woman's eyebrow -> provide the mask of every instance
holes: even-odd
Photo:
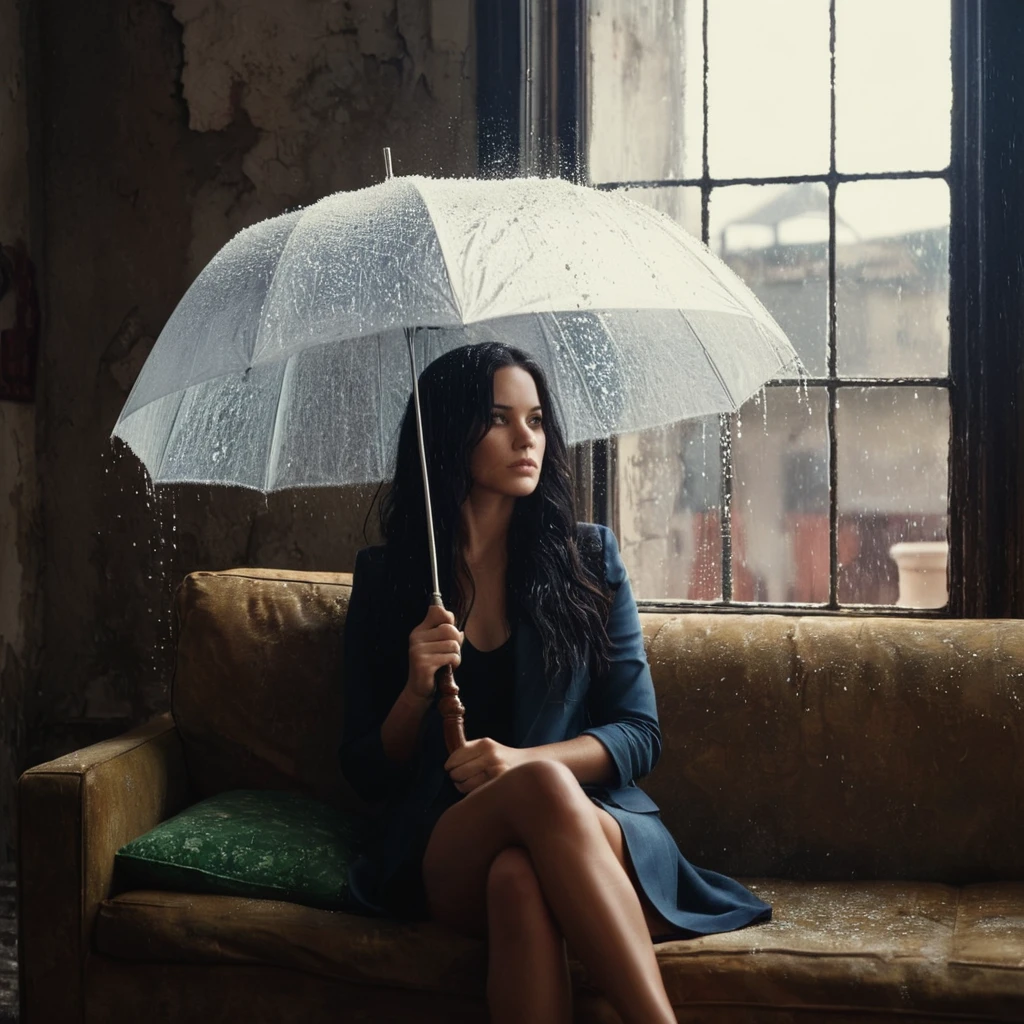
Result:
[[[514,408],[510,405],[506,405],[498,403],[492,403],[492,408],[506,410]],[[542,411],[542,407],[540,405],[536,405],[529,410],[531,412],[538,411]]]

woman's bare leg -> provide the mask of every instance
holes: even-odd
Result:
[[[521,1024],[524,1020],[537,1024],[564,1024],[572,1019],[571,989],[564,938],[546,902],[528,853],[521,847],[507,847],[493,860],[487,882],[487,905],[489,969],[487,987],[488,1002],[492,1024]],[[627,853],[621,827],[611,814],[595,805],[595,810],[611,849],[630,877],[641,903],[649,933],[653,936],[671,932],[671,926],[654,907],[640,889]]]
[[[568,769],[556,762],[536,761],[516,767],[478,789],[445,812],[434,829],[424,857],[423,872],[428,902],[434,919],[457,930],[478,935],[485,933],[487,878],[494,859],[508,846],[526,848],[546,901],[566,940],[594,978],[600,979],[604,991],[625,1022],[652,1024],[676,1021],[659,970],[641,904],[629,876],[610,846],[594,807]]]
[[[493,860],[487,879],[488,956],[489,962],[487,994],[492,1024],[568,1024],[571,1020],[571,992],[564,938],[545,900],[529,854],[521,847],[507,847]]]

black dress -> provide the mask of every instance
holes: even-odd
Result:
[[[513,746],[513,726],[515,719],[515,678],[514,647],[515,626],[513,622],[512,634],[502,645],[490,651],[479,651],[465,638],[462,647],[462,659],[456,675],[460,698],[465,707],[465,734],[468,741],[488,737],[506,746]],[[420,918],[428,915],[422,880],[422,860],[433,829],[442,814],[463,797],[446,774],[439,791],[427,807],[405,806],[400,814],[385,816],[400,824],[404,833],[404,854],[388,877],[381,879],[372,895],[357,885],[353,894],[370,910],[383,910],[392,916]],[[394,842],[394,832],[381,833],[380,842],[386,846]],[[372,861],[375,852],[372,847],[367,856]]]

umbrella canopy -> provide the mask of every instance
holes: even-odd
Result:
[[[496,339],[525,349],[545,368],[571,443],[736,409],[769,379],[799,367],[787,337],[744,284],[704,246],[665,215],[621,196],[553,179],[472,180],[398,177],[360,191],[332,194],[310,207],[258,223],[235,236],[197,277],[158,337],[114,429],[146,466],[154,483],[190,482],[240,485],[265,492],[292,487],[336,485],[385,480],[410,388],[407,330],[420,366],[458,345]]]

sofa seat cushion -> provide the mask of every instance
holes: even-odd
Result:
[[[428,922],[401,922],[313,908],[292,902],[138,889],[101,902],[95,926],[95,944],[98,952],[126,960],[224,965],[239,964],[273,965],[365,984],[468,994],[482,992],[486,958],[483,944],[445,931]]]
[[[793,1007],[844,1007],[902,1015],[911,1012],[940,1016],[964,1015],[973,1020],[1024,1020],[1024,883],[998,883],[960,887],[931,883],[865,881],[815,883],[774,880],[749,880],[750,888],[773,906],[772,922],[743,930],[659,945],[659,958],[673,1004],[720,1001],[724,990],[738,1004],[776,1004]]]
[[[897,882],[803,882],[745,879],[745,883],[773,906],[773,920],[738,931],[658,945],[658,956],[673,1005],[824,1008],[900,1013],[965,1014],[975,1019],[1024,1020],[1024,884],[1009,883],[963,887]],[[142,890],[124,893],[100,904],[95,940],[100,953],[128,960],[217,964],[260,963],[342,978],[355,983],[482,996],[486,960],[484,944],[446,932],[429,923],[403,923],[319,910],[283,902]],[[580,967],[574,964],[575,983],[590,988]]]

